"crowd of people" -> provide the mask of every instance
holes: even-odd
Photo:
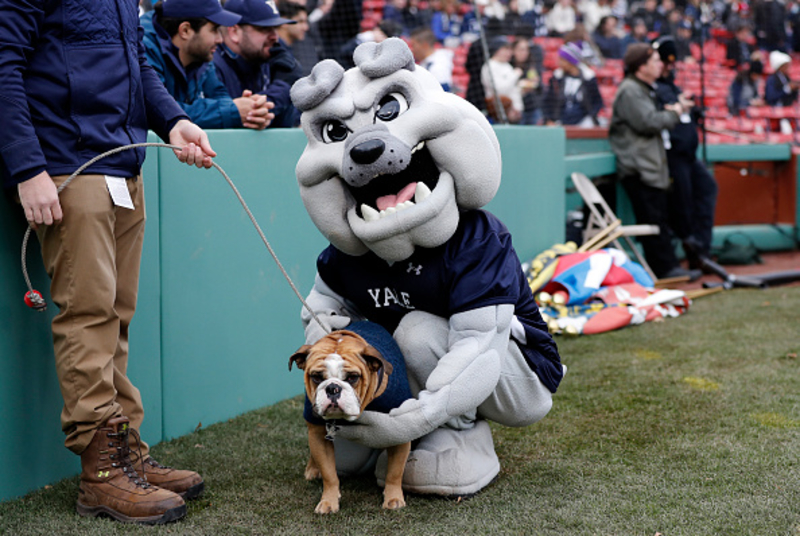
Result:
[[[154,63],[168,88],[196,123],[207,128],[269,128],[298,126],[299,115],[288,99],[288,88],[322,59],[333,59],[347,68],[352,67],[352,53],[359,43],[401,36],[411,45],[416,62],[432,72],[447,91],[458,92],[484,112],[492,121],[522,124],[591,126],[606,125],[612,102],[600,94],[595,69],[610,60],[620,62],[629,46],[669,35],[674,41],[676,62],[696,62],[699,43],[724,35],[727,52],[725,64],[736,73],[728,91],[727,105],[732,115],[738,114],[751,105],[790,106],[796,102],[798,83],[790,79],[791,52],[800,49],[800,5],[793,0],[759,0],[751,3],[720,0],[477,0],[474,4],[460,0],[284,0],[263,3],[244,0],[226,0],[226,9],[244,13],[239,23],[213,30],[220,38],[193,36],[192,52],[179,52],[184,44],[175,24],[198,15],[188,10],[179,17],[164,15],[161,0],[153,6],[142,4],[148,59]],[[466,50],[467,83],[455,78],[458,51]],[[547,50],[537,43],[544,37],[561,39],[564,45]],[[370,13],[376,15],[368,25],[363,18]],[[163,59],[177,52],[177,56],[168,62]]]

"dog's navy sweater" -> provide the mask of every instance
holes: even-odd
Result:
[[[354,323],[345,328],[359,335],[380,352],[383,357],[393,366],[393,372],[389,375],[387,389],[366,407],[366,410],[386,413],[399,406],[406,400],[412,397],[407,377],[405,362],[399,347],[389,332],[378,324],[366,321]],[[325,424],[326,421],[313,412],[312,405],[307,396],[305,397],[304,417],[307,422],[314,424]]]

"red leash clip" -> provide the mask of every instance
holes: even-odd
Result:
[[[24,300],[27,306],[37,311],[42,312],[46,310],[47,305],[43,297],[39,291],[35,290],[30,290],[24,295]]]

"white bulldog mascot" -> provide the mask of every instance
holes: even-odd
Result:
[[[432,75],[416,65],[405,42],[392,37],[381,43],[364,43],[354,51],[355,68],[345,71],[334,60],[323,61],[292,87],[291,98],[302,114],[301,123],[309,142],[295,169],[306,211],[331,245],[318,256],[316,282],[307,300],[317,319],[303,310],[307,344],[313,344],[328,331],[345,328],[355,321],[370,320],[391,332],[404,355],[412,397],[388,413],[366,411],[356,422],[342,426],[335,438],[337,470],[345,475],[374,469],[381,486],[385,473],[385,458],[377,459],[377,449],[414,440],[402,486],[412,492],[464,497],[478,492],[496,477],[500,469],[487,419],[509,426],[527,426],[543,418],[552,406],[552,397],[564,373],[556,346],[540,315],[505,226],[494,215],[479,209],[493,198],[501,181],[501,157],[498,140],[484,116],[464,99],[444,91]]]

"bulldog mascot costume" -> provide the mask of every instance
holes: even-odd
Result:
[[[387,413],[365,411],[357,421],[342,425],[335,436],[337,472],[350,475],[374,469],[379,485],[383,485],[387,461],[376,450],[413,441],[403,480],[403,488],[411,492],[463,497],[478,492],[496,477],[500,468],[487,419],[508,426],[526,426],[541,420],[551,408],[553,395],[564,373],[556,346],[540,314],[504,224],[481,208],[493,198],[502,178],[499,142],[486,118],[466,100],[444,91],[431,73],[416,65],[406,42],[393,37],[381,43],[364,43],[354,51],[355,68],[346,71],[332,59],[321,62],[292,88],[291,98],[302,114],[301,123],[309,142],[295,169],[302,199],[315,225],[332,244],[318,256],[316,281],[307,301],[316,318],[303,310],[306,344],[312,344],[329,332],[366,319],[391,332],[403,355],[412,396]]]

